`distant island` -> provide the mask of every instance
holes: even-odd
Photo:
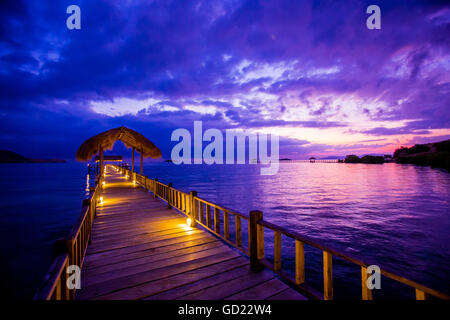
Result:
[[[27,158],[17,153],[7,150],[0,150],[0,163],[64,163],[67,161],[63,159],[43,159]]]
[[[438,142],[425,144],[417,144],[412,147],[403,147],[396,149],[393,156],[389,155],[380,156],[368,155],[359,158],[357,155],[346,155],[344,162],[348,163],[381,164],[387,162],[395,162],[401,164],[411,164],[423,166],[430,166],[433,168],[441,168],[450,171],[450,139]]]
[[[450,139],[442,141],[433,143],[423,144],[417,144],[409,148],[405,147],[395,150],[394,155],[395,162],[403,164],[412,164],[424,166],[430,166],[433,168],[442,168],[450,171]]]
[[[382,164],[386,162],[391,162],[392,157],[389,155],[382,156],[378,156],[366,155],[362,157],[361,158],[355,155],[347,155],[345,158],[344,162],[347,163],[354,163],[375,164]]]

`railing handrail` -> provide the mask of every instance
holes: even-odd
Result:
[[[94,190],[94,192],[90,193],[88,197],[83,200],[82,205],[81,213],[78,217],[76,221],[69,234],[68,238],[72,238],[73,239],[77,237],[85,220],[88,216],[89,211],[93,201],[96,201],[97,193],[98,195],[98,189],[100,188],[96,187],[102,184],[101,183],[103,179],[99,178]]]
[[[357,265],[364,269],[374,264],[352,256],[348,254],[345,254],[334,248],[321,244],[314,240],[297,232],[289,230],[287,228],[279,226],[266,220],[260,219],[255,223],[259,226],[268,228],[277,233],[283,234],[295,240],[306,244],[321,250],[331,256],[335,256]],[[221,205],[219,205],[200,197],[195,194],[189,202],[194,204],[193,212],[187,212],[187,206],[185,212],[176,207],[174,208],[185,214],[192,217],[201,225],[209,231],[223,239],[223,240],[239,249],[249,256],[250,251],[245,250],[229,240],[225,235],[225,237],[202,221],[197,220],[196,212],[198,205],[196,202],[202,203],[222,211],[227,214],[231,214],[240,218],[243,218],[250,222],[250,216],[240,213]],[[450,295],[438,291],[427,287],[407,278],[400,276],[385,268],[380,269],[380,273],[385,276],[391,279],[416,289],[416,295],[425,293],[446,300],[450,300]],[[155,184],[190,197],[189,193],[180,190],[154,179],[150,179],[145,176],[141,176]],[[292,282],[297,283],[289,278],[279,269],[270,264],[262,258],[260,258],[264,265],[275,271],[284,278]],[[163,198],[171,207],[174,203],[169,195],[168,199]],[[128,169],[124,169],[125,172],[132,172]],[[297,286],[301,287],[298,283]]]
[[[58,252],[54,258],[48,272],[44,277],[44,281],[35,294],[33,300],[47,300],[54,299],[58,300],[62,299],[69,300],[74,298],[74,291],[70,292],[66,287],[66,282],[67,275],[64,271],[65,267],[72,265],[82,266],[84,260],[84,256],[87,248],[87,242],[90,240],[92,223],[96,208],[96,202],[102,185],[103,177],[99,175],[95,180],[95,186],[87,198],[83,200],[81,212],[74,224],[67,237],[58,242],[64,242],[64,248],[58,247],[59,252],[63,249],[64,253]],[[66,294],[62,294],[61,289],[66,290]],[[55,245],[61,244],[57,242]]]
[[[352,263],[366,268],[372,265],[377,265],[373,262],[369,263],[368,261],[364,261],[351,255],[345,253],[345,254],[331,247],[320,244],[311,239],[296,232],[290,231],[285,228],[269,222],[265,220],[261,220],[257,222],[260,225],[268,228],[274,231],[277,231],[289,237],[307,244],[318,249],[331,253],[332,255],[340,258]],[[429,288],[414,281],[398,275],[391,271],[386,268],[380,269],[380,273],[385,276],[392,279],[440,298],[443,299],[449,300],[450,296],[446,294],[433,289]]]
[[[68,263],[69,256],[66,252],[65,254],[61,254],[55,257],[47,273],[44,278],[43,282],[35,294],[32,300],[49,300],[57,297],[53,297],[57,289],[58,283],[61,279],[65,268]],[[59,284],[64,286],[64,283],[59,283]]]
[[[245,214],[235,211],[219,204],[215,204],[209,201],[204,199],[197,196],[196,195],[194,199],[202,202],[220,210],[225,211],[228,213],[239,216],[247,220],[249,219],[249,216]]]
[[[89,212],[89,206],[87,205],[83,205],[81,210],[81,214],[78,217],[69,234],[68,238],[72,238],[73,239],[77,237]]]

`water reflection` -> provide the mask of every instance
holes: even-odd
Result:
[[[89,196],[90,192],[90,176],[88,173],[86,176],[86,181],[85,196]]]
[[[265,219],[303,234],[364,259],[369,259],[415,280],[446,292],[450,292],[449,284],[450,238],[450,173],[429,168],[391,163],[379,165],[326,163],[282,163],[278,174],[273,176],[260,176],[258,165],[177,166],[172,164],[145,166],[145,174],[165,182],[172,182],[174,186],[186,191],[196,190],[199,196],[244,213],[254,209],[263,210]],[[273,238],[266,236],[266,253],[271,258]],[[321,263],[319,257],[316,262]]]

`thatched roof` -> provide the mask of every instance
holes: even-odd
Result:
[[[100,147],[104,150],[111,150],[117,140],[121,141],[129,148],[135,148],[138,152],[142,152],[144,157],[159,158],[161,157],[161,153],[158,147],[157,147],[150,141],[141,134],[135,131],[122,126],[122,127],[109,130],[87,139],[79,148],[76,155],[77,160],[82,161],[87,161],[89,160],[100,151]]]

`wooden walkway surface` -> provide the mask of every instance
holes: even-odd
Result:
[[[128,181],[123,176],[108,168],[103,196],[103,204],[98,207],[92,230],[92,241],[87,250],[81,274],[81,289],[76,291],[76,299],[210,299],[247,299],[252,300],[275,299],[283,300],[292,299],[305,300],[303,296],[280,280],[269,270],[258,273],[251,273],[249,265],[249,259],[208,232],[199,228],[191,228],[186,225],[186,218],[174,209],[167,209],[167,204],[161,200],[157,199],[143,188]]]

